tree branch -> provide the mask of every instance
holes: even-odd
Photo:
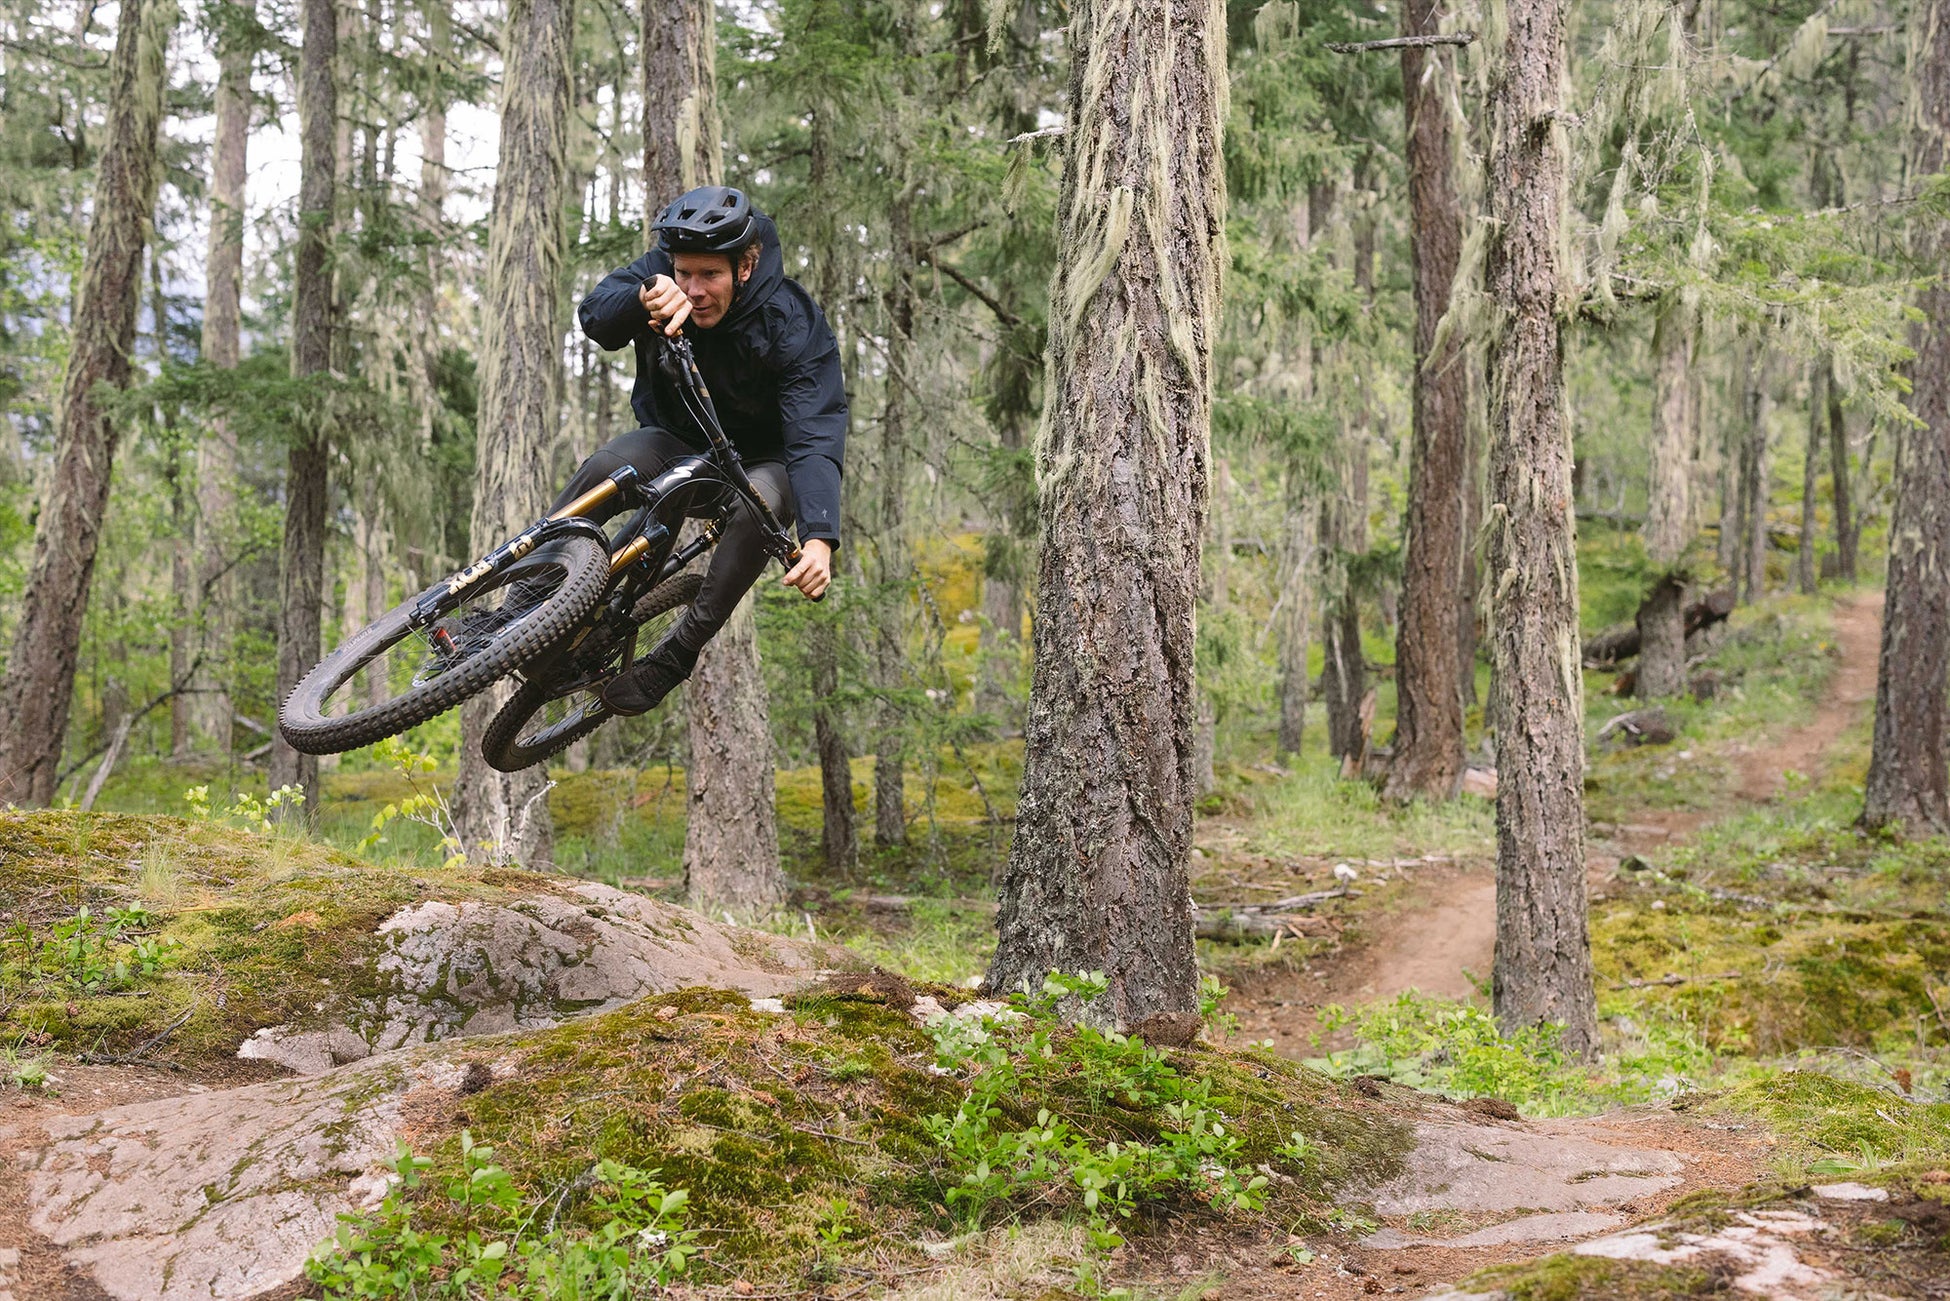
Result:
[[[1465,46],[1475,42],[1476,34],[1472,32],[1396,37],[1363,42],[1326,42],[1326,49],[1342,54],[1442,46]]]
[[[199,652],[194,658],[184,676],[172,683],[169,688],[155,696],[125,720],[130,728],[161,705],[177,696],[185,693],[204,661],[204,654]],[[106,751],[115,741],[98,745],[59,773],[54,784],[59,785]],[[122,737],[126,738],[126,731],[122,731]]]
[[[1018,328],[1021,324],[1021,318],[1007,309],[1001,302],[985,290],[980,285],[951,265],[936,259],[931,250],[923,249],[918,252],[917,260],[923,264],[935,267],[971,295],[983,303],[1008,328]]]

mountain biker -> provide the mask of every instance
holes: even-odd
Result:
[[[743,459],[753,482],[784,525],[796,523],[802,556],[782,581],[813,599],[823,594],[832,580],[832,557],[839,544],[840,490],[848,410],[837,344],[818,303],[785,273],[776,225],[734,187],[706,186],[689,191],[663,209],[655,224],[658,246],[604,278],[583,300],[578,313],[585,335],[609,352],[635,342],[637,370],[631,405],[641,427],[610,442],[585,460],[556,503],[559,508],[628,463],[647,478],[675,458],[703,451],[706,445],[656,363],[654,329],[673,336],[684,327],[726,434]],[[632,716],[653,708],[691,674],[703,646],[722,628],[768,563],[755,511],[735,508],[713,553],[699,594],[651,652],[603,687],[601,697],[611,712]]]

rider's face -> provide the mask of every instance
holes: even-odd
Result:
[[[703,254],[679,253],[673,257],[673,279],[692,304],[692,320],[698,327],[708,329],[718,324],[730,307],[735,283],[743,283],[750,276],[752,269],[749,258],[737,269],[735,282],[732,259],[724,254]]]

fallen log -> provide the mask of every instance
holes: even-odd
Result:
[[[1360,896],[1360,892],[1344,886],[1295,896],[1264,904],[1224,903],[1195,903],[1195,934],[1198,938],[1235,941],[1300,937],[1327,933],[1332,927],[1324,918],[1293,916],[1295,912],[1332,899]]]
[[[1583,663],[1587,668],[1605,668],[1637,655],[1641,646],[1639,629],[1635,623],[1615,625],[1584,642],[1582,651]],[[1729,617],[1735,606],[1735,597],[1732,589],[1719,589],[1684,607],[1685,633],[1688,637]]]

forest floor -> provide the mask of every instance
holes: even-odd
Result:
[[[1381,809],[1364,786],[1264,764],[1239,765],[1200,822],[1193,891],[1202,902],[1242,905],[1343,891],[1295,914],[1276,942],[1201,943],[1205,964],[1229,987],[1211,1031],[1223,1043],[1307,1061],[1343,1081],[1317,1112],[1414,1129],[1408,1171],[1327,1212],[1230,1218],[1200,1213],[1153,1219],[1096,1267],[1076,1228],[1026,1221],[976,1239],[950,1262],[874,1250],[840,1269],[846,1283],[758,1291],[732,1276],[683,1284],[692,1296],[1062,1297],[1088,1295],[1326,1298],[1433,1295],[1464,1280],[1517,1298],[1860,1295],[1950,1298],[1950,952],[1945,846],[1893,846],[1852,832],[1878,651],[1879,597],[1854,594],[1745,612],[1714,659],[1731,685],[1714,701],[1673,706],[1680,737],[1670,746],[1595,751],[1587,784],[1594,948],[1608,1056],[1600,1069],[1566,1061],[1546,1042],[1501,1040],[1483,1013],[1495,928],[1493,819],[1485,800],[1403,812]],[[67,1123],[117,1105],[176,1104],[271,1077],[271,1068],[185,1047],[217,1033],[200,1012],[159,1049],[137,1047],[134,1061],[90,1064],[45,1035],[0,1039],[0,1169],[11,1169]],[[893,871],[840,888],[809,884],[778,931],[830,935],[947,993],[984,966],[991,912],[972,872],[927,880]],[[296,946],[313,965],[286,995],[308,1001],[324,985],[332,906],[382,918],[427,881],[279,840],[258,911],[224,941],[216,989],[243,993],[261,949]],[[857,1043],[799,1017],[797,1042],[719,1009],[675,1016],[730,1053],[769,1047],[725,1096],[795,1104],[769,1077],[831,1080],[839,1091],[785,1130],[826,1139],[830,1117],[874,1115],[860,1055],[896,1032],[888,1021]],[[0,1301],[96,1301],[111,1294],[30,1228],[24,1200],[0,1197]],[[223,828],[187,822],[172,861],[99,819],[62,832],[61,851],[108,870],[193,879],[199,851],[216,855]],[[131,1021],[89,1033],[135,1047],[170,1010],[157,998],[114,1000]],[[499,900],[518,884],[492,872],[446,883],[442,897]],[[315,908],[276,895],[310,873],[337,874]],[[59,1090],[5,1086],[39,1051]],[[481,1130],[500,1083],[452,1113]],[[753,1124],[747,1105],[702,1127],[724,1135]],[[671,884],[653,875],[615,883],[654,896]],[[190,886],[172,885],[181,915],[205,906]],[[827,1160],[866,1147],[834,1133]],[[1593,690],[1594,716],[1629,707]],[[98,1011],[86,998],[66,1016],[79,1026]],[[110,1156],[89,1148],[85,1168],[106,1169]],[[910,1227],[912,1211],[873,1207]]]

